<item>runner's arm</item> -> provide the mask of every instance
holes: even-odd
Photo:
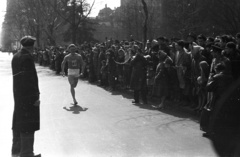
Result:
[[[64,74],[65,65],[67,60],[67,56],[65,56],[61,65],[61,69],[63,74]]]

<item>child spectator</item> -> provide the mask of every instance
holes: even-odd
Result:
[[[206,103],[207,101],[207,94],[206,87],[210,71],[210,68],[207,62],[205,61],[203,61],[199,63],[200,70],[201,75],[197,78],[198,84],[199,85],[198,88],[198,105],[195,109],[195,111],[200,112]]]

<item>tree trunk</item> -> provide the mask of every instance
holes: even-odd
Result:
[[[76,4],[76,0],[73,0],[72,5],[73,3],[72,8],[73,6],[72,11],[72,43],[75,44],[76,44],[76,27],[75,16]]]
[[[143,39],[144,49],[146,44],[147,38],[147,30],[148,16],[148,10],[147,5],[145,1],[146,0],[142,0],[143,8],[145,15],[145,17],[143,29]]]

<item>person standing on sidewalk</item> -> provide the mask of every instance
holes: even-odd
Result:
[[[14,104],[14,108],[12,128],[13,132],[12,156],[25,157],[41,157],[41,155],[34,155],[34,148],[33,150],[34,142],[34,132],[40,129],[40,111],[39,107],[40,103],[39,96],[38,78],[37,73],[35,67],[33,56],[32,54],[34,49],[34,44],[36,40],[33,36],[24,36],[20,41],[21,45],[23,46],[21,50],[16,53],[13,57],[12,62],[13,86]]]
[[[146,72],[147,60],[145,59],[141,50],[136,44],[134,47],[136,53],[135,57],[134,55],[130,63],[131,67],[132,65],[132,69],[131,78],[130,87],[134,92],[134,100],[131,102],[134,104],[138,104],[139,102],[140,93],[141,93],[141,97],[143,102],[145,105],[148,103],[147,100],[147,87]]]
[[[80,68],[82,68],[83,69],[84,63],[82,59],[81,55],[76,53],[77,49],[77,48],[74,44],[70,44],[67,49],[70,53],[64,57],[64,59],[61,66],[62,71],[62,75],[65,76],[65,72],[64,71],[66,62],[68,65],[68,80],[70,84],[70,89],[74,104],[76,106],[78,103],[75,97],[75,89],[77,85],[79,76],[80,76]],[[81,71],[81,77],[82,75],[83,70]]]

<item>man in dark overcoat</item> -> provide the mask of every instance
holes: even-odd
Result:
[[[231,74],[225,71],[226,66],[222,63],[218,63],[215,68],[216,74],[212,76],[210,76],[208,82],[206,86],[206,90],[209,92],[212,92],[212,94],[208,101],[209,101],[209,103],[206,107],[211,110],[211,114],[213,113],[216,107],[217,101],[218,100],[226,94],[225,92],[229,87],[233,81],[233,78]],[[205,137],[209,137],[213,135],[214,133],[212,128],[213,126],[212,122],[211,115],[208,123],[208,128],[206,129],[206,133],[203,133],[204,138]],[[205,117],[200,117],[203,118]]]
[[[146,71],[147,61],[144,57],[142,51],[141,53],[141,49],[138,46],[134,46],[136,53],[136,54],[131,61],[132,71],[131,77],[130,88],[133,89],[134,93],[134,99],[133,103],[139,103],[139,95],[141,91],[141,97],[144,104],[147,104],[147,92],[146,75]]]
[[[34,132],[40,129],[40,112],[39,107],[40,103],[39,96],[38,78],[32,54],[34,49],[35,38],[31,36],[24,36],[21,40],[22,49],[13,56],[12,63],[13,84],[14,106],[13,121],[12,126],[13,134],[12,155],[18,155],[21,157],[38,157],[42,155],[34,155],[33,151],[34,139]]]

